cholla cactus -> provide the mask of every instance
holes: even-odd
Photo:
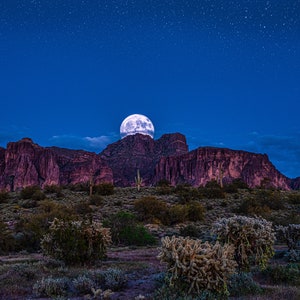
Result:
[[[172,238],[166,237],[162,239],[162,245],[158,257],[162,262],[166,262],[168,265],[168,270],[171,274],[170,283],[171,285],[178,284],[185,282],[189,285],[188,293],[200,293],[201,291],[206,289],[223,294],[227,292],[227,277],[234,272],[236,264],[233,258],[234,251],[234,247],[226,244],[223,246],[218,242],[213,245],[207,242],[203,243],[199,240],[195,240],[187,238],[171,236]]]
[[[137,169],[137,176],[135,178],[135,182],[138,190],[139,192],[142,182],[142,178],[141,178],[139,169]]]
[[[296,247],[300,245],[300,224],[290,224],[287,226],[277,226],[276,228],[277,232],[285,241],[288,247],[289,251],[294,250],[295,250],[298,248]]]
[[[240,270],[249,270],[250,262],[260,266],[263,270],[266,266],[268,261],[274,254],[273,246],[275,238],[274,230],[272,228],[272,223],[262,218],[252,218],[244,216],[232,216],[234,217],[220,219],[213,224],[213,232],[216,233],[221,241],[232,244],[235,248],[235,258],[238,264]]]

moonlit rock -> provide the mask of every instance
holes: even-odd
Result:
[[[121,138],[123,138],[129,135],[133,135],[138,133],[151,136],[153,139],[154,135],[154,128],[153,124],[149,118],[143,115],[139,114],[133,114],[124,119],[120,127],[120,132]]]

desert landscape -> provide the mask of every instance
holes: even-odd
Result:
[[[299,285],[300,272],[299,263],[299,218],[300,192],[258,188],[253,189],[247,188],[240,180],[221,188],[214,180],[201,189],[186,185],[170,186],[166,181],[162,181],[155,187],[129,187],[125,188],[115,187],[111,184],[101,184],[93,186],[92,196],[89,184],[80,184],[67,187],[47,186],[42,190],[38,187],[29,187],[17,192],[1,192],[1,199],[1,284],[0,299],[195,299],[281,299],[285,298],[298,299],[300,294]],[[180,284],[177,282],[170,288],[170,262],[157,258],[162,251],[162,239],[174,237],[215,245],[219,239],[213,231],[213,226],[220,218],[229,219],[237,217],[261,220],[258,216],[269,222],[274,233],[274,244],[262,267],[250,258],[248,266],[234,266],[234,273],[226,277],[226,292],[206,283],[202,285],[200,291],[193,290],[188,294],[189,283],[183,273],[178,273]],[[81,260],[79,252],[70,258],[70,252],[58,259],[57,253],[41,249],[41,240],[51,231],[50,226],[55,218],[66,221],[101,222],[104,228],[110,228],[111,242],[107,244],[104,255],[100,257],[85,257]],[[280,231],[278,225],[290,229],[288,237]],[[293,239],[293,247],[286,239]],[[72,240],[69,233],[64,238]],[[61,241],[63,247],[71,247]]]

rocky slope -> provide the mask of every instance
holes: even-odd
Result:
[[[289,179],[280,173],[269,160],[267,155],[257,154],[244,151],[239,151],[221,148],[203,147],[192,151],[186,154],[175,157],[162,157],[156,166],[154,181],[157,182],[162,179],[167,179],[173,185],[180,183],[189,183],[194,186],[204,185],[209,181],[213,179],[220,181],[221,179],[224,183],[228,183],[235,179],[241,178],[250,187],[255,187],[263,185],[266,187],[273,187],[287,190],[290,189],[289,183]]]
[[[186,139],[184,135],[177,133],[174,134],[166,134],[157,140],[153,140],[150,136],[139,134],[131,135],[107,146],[100,154],[101,158],[106,161],[109,166],[113,170],[114,184],[118,186],[130,186],[134,184],[138,168],[145,185],[153,185],[153,180],[155,166],[161,157],[184,154],[188,152],[188,147],[186,143]]]
[[[17,142],[8,143],[7,149],[0,149],[0,168],[1,172],[0,181],[0,190],[4,189],[12,191],[28,186],[35,185],[45,186],[46,185],[60,185],[75,184],[81,182],[88,182],[92,175],[95,182],[112,182],[112,171],[101,159],[97,154],[85,151],[77,150],[72,150],[53,147],[48,148],[44,148],[36,144],[29,138],[25,138]]]
[[[139,168],[144,185],[155,185],[160,179],[167,179],[173,185],[181,183],[189,183],[195,186],[204,185],[212,179],[222,180],[224,184],[239,177],[251,187],[263,185],[283,189],[300,188],[300,178],[290,179],[281,174],[268,159],[267,155],[221,148],[203,147],[189,152],[185,136],[178,133],[173,134],[166,134],[157,140],[153,140],[150,136],[139,134],[129,136],[109,145],[99,155],[86,151],[65,149],[54,147],[45,148],[33,143],[31,139],[25,138],[18,142],[9,143],[6,149],[0,147],[0,189],[14,190],[31,185],[38,185],[42,186],[54,184],[59,185],[75,184],[81,182],[88,182],[92,176],[96,184],[102,182],[112,182],[117,186],[133,186],[135,182],[135,177]]]

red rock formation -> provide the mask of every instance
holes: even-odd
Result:
[[[180,183],[189,183],[194,186],[204,185],[209,181],[214,179],[219,180],[221,176],[223,183],[230,182],[234,179],[240,178],[247,183],[249,187],[255,187],[263,184],[274,187],[284,189],[290,189],[289,183],[289,179],[280,173],[272,164],[266,155],[252,153],[244,151],[238,151],[227,149],[219,148],[203,147],[182,155],[174,157],[162,157],[156,166],[155,172],[154,183],[162,179],[167,179],[173,185]]]
[[[299,190],[300,190],[300,177],[296,177],[298,178],[291,179],[291,185],[292,189]]]
[[[76,184],[82,182],[88,182],[92,174],[94,178],[95,183],[104,182],[112,182],[112,171],[101,159],[97,154],[85,151],[64,149],[53,147],[49,148],[45,148],[33,143],[30,138],[25,138],[18,142],[9,143],[6,150],[0,150],[0,168],[2,176],[0,178],[0,189],[13,190],[32,185],[38,185],[42,186],[55,184],[56,185]],[[5,155],[3,156],[3,151]]]
[[[152,179],[154,174],[155,166],[161,157],[172,155],[177,155],[189,152],[188,151],[188,147],[186,143],[186,138],[182,134],[176,133],[174,134],[165,134],[159,140],[154,140],[149,136],[140,134],[130,135],[112,144],[108,145],[106,149],[101,152],[101,158],[104,159],[113,171],[114,177],[114,184],[118,186],[134,186],[137,169],[139,169],[144,185],[152,185]]]
[[[75,184],[81,182],[88,182],[92,173],[95,183],[104,182],[110,182],[117,186],[133,186],[135,182],[135,177],[139,168],[144,185],[155,185],[160,179],[168,179],[173,186],[182,183],[189,183],[194,186],[205,185],[209,180],[222,178],[223,184],[239,177],[251,187],[263,185],[284,189],[300,188],[299,177],[293,180],[289,179],[276,170],[266,155],[220,148],[203,147],[189,152],[185,137],[181,133],[174,134],[166,134],[157,140],[153,140],[150,136],[139,134],[129,136],[109,145],[99,155],[81,150],[73,150],[54,147],[45,148],[33,143],[31,139],[25,138],[18,142],[8,144],[7,149],[0,148],[0,189],[14,190],[31,185],[38,185],[42,186],[54,184],[59,185]]]

